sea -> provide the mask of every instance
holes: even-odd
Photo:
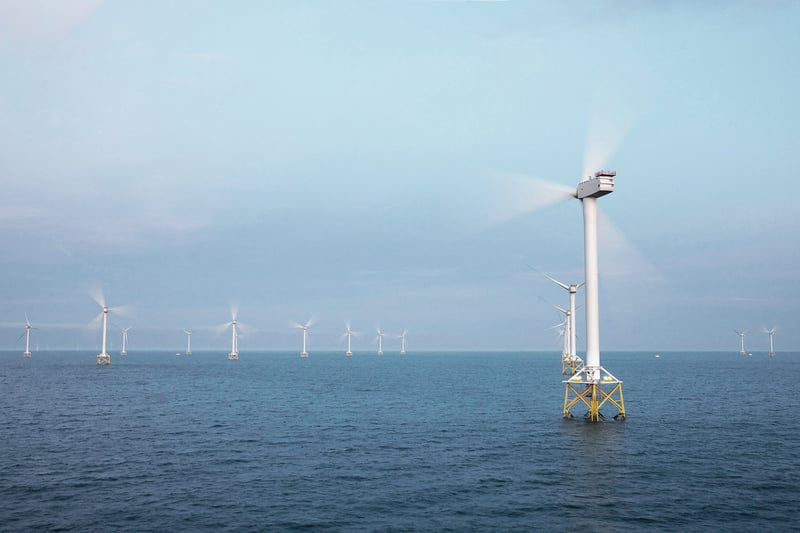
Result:
[[[187,355],[155,351],[112,356],[112,365],[97,367],[94,352],[36,352],[27,360],[18,352],[0,352],[0,531],[10,531],[800,531],[800,353],[740,355],[736,352],[613,352],[602,352],[602,365],[622,381],[627,420],[594,422],[561,418],[565,391],[558,352],[450,352],[370,353],[312,352],[306,360],[294,352],[241,352],[239,361],[230,361],[222,350]]]

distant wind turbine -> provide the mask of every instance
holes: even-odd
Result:
[[[740,355],[743,355],[741,356],[747,355],[745,348],[744,340],[747,333],[746,331],[741,332],[737,330],[734,330],[735,333],[740,336]]]
[[[120,329],[122,336],[122,346],[120,354],[120,356],[124,357],[127,356],[127,348],[128,332],[131,328],[129,327],[127,328],[120,328]]]
[[[231,350],[228,356],[228,360],[235,361],[239,360],[238,339],[240,331],[244,331],[245,327],[237,318],[238,312],[237,308],[231,305],[231,321],[216,327],[215,329],[219,332],[226,331],[230,326],[231,330]]]
[[[307,358],[309,354],[308,355],[307,348],[307,343],[308,331],[310,327],[316,321],[312,316],[306,323],[302,325],[296,322],[292,322],[292,326],[303,331],[302,344],[302,350],[300,354],[300,358]]]
[[[776,331],[776,327],[774,327],[768,330],[765,328],[764,332],[768,334],[769,338],[769,351],[768,355],[772,357],[776,355],[775,354],[773,342],[773,337]]]
[[[26,343],[25,350],[23,354],[23,358],[30,358],[32,354],[30,350],[30,338],[31,330],[38,328],[33,328],[28,318],[27,314],[25,315],[26,321],[25,330],[19,338],[22,338],[22,336],[26,336]]]
[[[186,354],[187,356],[191,355],[191,340],[192,330],[184,330],[184,334],[185,332],[187,336],[187,345]]]
[[[401,339],[401,347],[400,354],[402,355],[406,354],[406,340],[407,330],[404,330],[402,334],[397,337]]]
[[[98,365],[109,365],[111,360],[110,356],[107,352],[107,337],[108,313],[124,314],[127,308],[125,306],[109,307],[106,305],[104,296],[101,289],[97,288],[90,291],[90,295],[102,309],[102,312],[90,323],[90,327],[102,322],[102,342],[101,353],[97,356],[96,361]]]
[[[376,329],[377,333],[378,349],[377,353],[378,357],[383,355],[382,344],[382,340],[385,335],[378,326]]]
[[[569,360],[575,362],[577,359],[577,346],[576,342],[577,338],[576,331],[576,298],[577,290],[585,284],[584,282],[576,284],[566,284],[548,275],[543,273],[545,277],[569,292],[569,311],[561,310],[567,314],[569,341],[569,346],[567,354]],[[573,375],[576,370],[573,366],[572,371]]]
[[[346,330],[342,337],[347,337],[347,350],[345,355],[349,357],[352,356],[351,343],[351,337],[359,333],[352,331],[349,319],[346,323]]]

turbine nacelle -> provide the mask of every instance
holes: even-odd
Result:
[[[579,183],[576,192],[576,198],[581,199],[589,197],[597,198],[614,192],[614,177],[617,175],[615,171],[600,170],[594,173],[594,177],[591,177]]]

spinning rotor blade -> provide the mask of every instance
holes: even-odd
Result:
[[[93,287],[88,291],[91,298],[101,307],[105,308],[106,306],[105,300],[102,289],[99,287]]]
[[[575,188],[561,184],[530,177],[515,175],[504,175],[494,181],[493,186],[497,189],[489,195],[494,199],[494,204],[487,210],[486,217],[490,226],[501,224],[515,217],[528,213],[575,198],[576,194]]]

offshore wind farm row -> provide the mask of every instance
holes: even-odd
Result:
[[[109,315],[124,312],[125,306],[111,307],[105,304],[105,299],[101,291],[95,289],[89,293],[101,307],[102,311],[87,327],[94,329],[100,327],[101,341],[101,348],[96,360],[97,364],[110,364],[111,360],[110,348]],[[218,335],[230,329],[231,335],[231,349],[228,355],[228,360],[239,360],[239,338],[244,330],[252,330],[238,319],[238,310],[231,308],[231,321],[216,326],[200,328]],[[406,355],[408,329],[404,329],[401,334],[388,334],[377,325],[374,342],[377,346],[376,354],[380,356],[384,354],[383,347],[384,337],[395,338],[399,340],[399,354]],[[313,317],[304,324],[290,321],[290,327],[302,330],[302,348],[300,352],[300,357],[305,358],[309,357],[308,342],[311,327],[316,321]],[[16,340],[25,339],[25,348],[22,356],[29,359],[32,355],[31,344],[32,331],[40,328],[34,327],[26,313],[24,331]],[[339,337],[339,341],[346,341],[347,348],[345,354],[348,358],[353,355],[353,349],[352,338],[361,336],[360,332],[354,331],[348,319],[345,323],[345,330]],[[127,356],[129,343],[128,338],[129,332],[134,328],[115,326],[121,336],[121,348],[118,354],[122,357]],[[192,335],[198,331],[194,329],[184,329],[183,332],[186,336],[186,349],[182,352],[177,352],[177,355],[192,355]]]
[[[584,249],[584,280],[577,283],[565,283],[545,274],[547,278],[569,292],[568,308],[554,306],[566,316],[559,326],[564,339],[562,358],[562,374],[569,376],[562,381],[565,387],[563,418],[574,418],[572,410],[580,404],[587,409],[583,417],[593,423],[606,419],[600,408],[611,405],[617,410],[612,419],[625,420],[626,413],[622,390],[622,380],[601,366],[600,355],[598,220],[597,199],[614,192],[615,171],[601,170],[585,176],[575,188],[544,182],[533,206],[528,211],[565,200],[580,199],[583,209]],[[125,307],[111,307],[107,305],[102,290],[96,289],[89,293],[102,310],[91,324],[101,327],[101,349],[95,360],[98,365],[110,365],[111,359],[108,349],[108,332],[109,314],[124,314]],[[246,327],[239,321],[237,309],[231,308],[231,320],[214,328],[219,333],[230,330],[231,348],[227,359],[234,361],[239,360],[239,336]],[[576,294],[581,287],[584,291],[585,339],[586,345],[583,358],[577,353]],[[314,318],[302,323],[292,322],[290,326],[302,331],[300,358],[308,358],[308,339]],[[358,335],[347,321],[341,339],[347,341],[346,356],[352,356],[352,337]],[[26,339],[25,357],[30,357],[30,337],[32,326],[26,315],[25,335]],[[376,327],[377,355],[383,355],[383,342],[387,334]],[[120,328],[122,339],[121,357],[127,354],[129,328]],[[186,329],[186,353],[191,354],[192,329]],[[406,353],[406,329],[398,337],[401,341],[400,354]],[[769,334],[770,356],[774,355],[773,338],[775,328],[765,331]],[[744,342],[746,333],[737,331],[741,341],[740,354],[746,354]]]

